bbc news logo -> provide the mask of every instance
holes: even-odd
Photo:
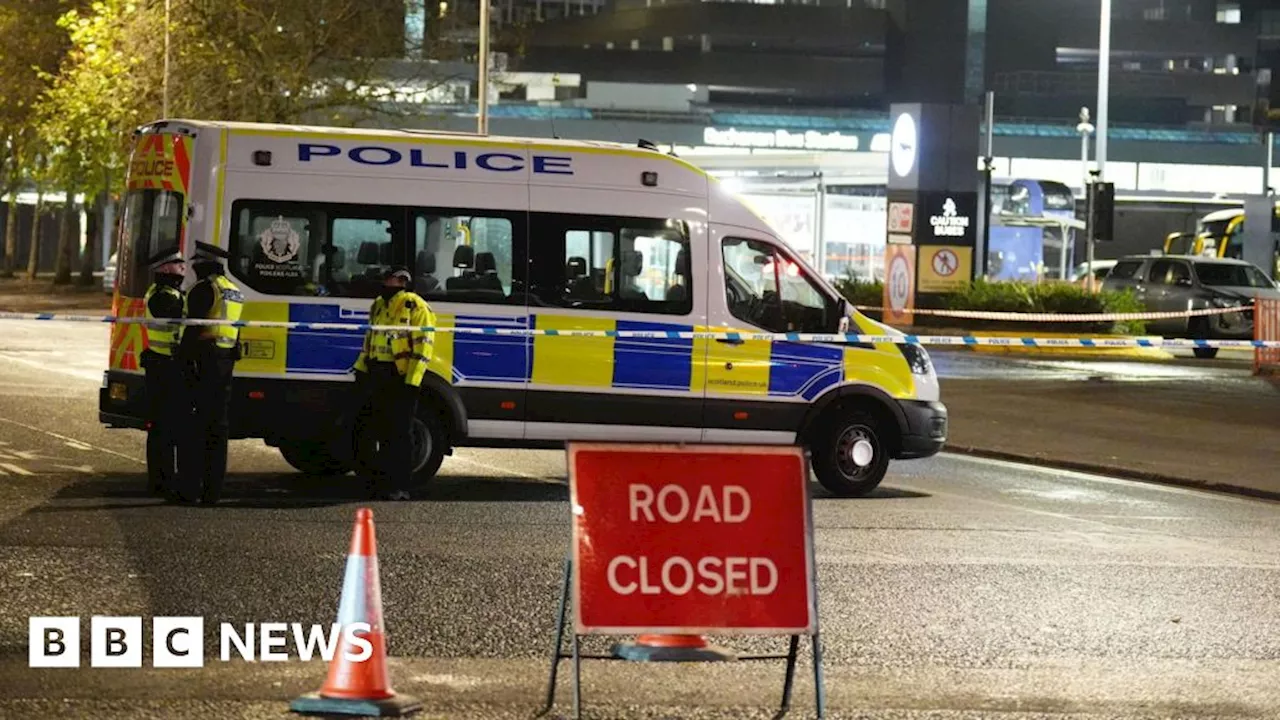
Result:
[[[363,622],[305,626],[300,623],[247,623],[239,627],[231,623],[220,623],[218,659],[227,663],[235,656],[251,662],[288,661],[290,641],[298,658],[306,662],[318,655],[321,660],[331,663],[341,643],[343,659],[349,662],[364,662],[374,654],[371,640],[361,636],[370,633],[370,624]],[[142,616],[92,616],[89,628],[90,666],[108,668],[139,668],[143,666],[143,649],[146,642]],[[151,666],[158,668],[197,668],[205,665],[204,618],[196,616],[182,617],[157,616],[152,619],[150,636],[152,651]],[[29,617],[29,668],[73,668],[81,665],[81,617]]]

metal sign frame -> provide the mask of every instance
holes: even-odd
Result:
[[[782,454],[799,453],[804,481],[804,545],[810,626],[803,631],[767,629],[699,628],[672,626],[649,628],[594,628],[582,633],[577,613],[580,607],[577,577],[577,535],[576,524],[564,565],[561,593],[553,641],[545,703],[536,716],[543,716],[554,707],[559,663],[570,658],[573,663],[573,718],[581,718],[581,662],[585,659],[616,661],[629,660],[616,652],[609,654],[583,654],[579,642],[584,635],[643,634],[789,635],[787,654],[737,655],[725,661],[786,660],[785,671],[779,718],[790,709],[801,636],[808,635],[812,646],[816,718],[825,718],[825,700],[815,552],[812,495],[807,491],[811,465],[808,451],[796,446],[695,445],[652,443],[600,443],[566,442],[571,514],[577,511],[576,477],[577,471],[575,460],[578,450],[618,449],[628,451],[701,454],[716,453],[740,455],[753,449]],[[571,598],[576,618],[571,635],[571,651],[565,652],[563,646]]]

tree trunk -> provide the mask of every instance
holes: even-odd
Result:
[[[18,230],[17,217],[18,209],[17,198],[19,187],[20,148],[16,134],[9,136],[10,152],[10,167],[8,211],[6,219],[4,251],[3,260],[0,264],[0,277],[13,277],[16,267],[17,234]]]
[[[17,193],[16,188],[9,196],[6,221],[4,254],[3,263],[0,267],[0,277],[13,277],[16,266],[16,259],[19,207],[17,203]]]
[[[66,200],[63,204],[58,232],[58,239],[55,257],[54,284],[59,285],[69,284],[71,280],[72,230],[72,221],[76,214],[76,208],[71,193],[67,191]]]
[[[95,252],[97,245],[97,239],[101,232],[100,213],[105,211],[105,193],[101,193],[96,196],[86,214],[85,247],[81,257],[81,263],[79,277],[79,284],[83,286],[91,286],[94,281],[94,272],[96,263]]]
[[[42,190],[37,190],[37,201],[33,213],[27,269],[27,279],[32,280],[36,279],[39,265],[40,247],[40,234],[41,216],[44,210],[44,198]]]

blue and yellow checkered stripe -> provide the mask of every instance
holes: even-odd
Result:
[[[437,315],[441,326],[551,330],[530,339],[519,335],[436,333],[431,370],[452,383],[530,383],[531,387],[622,389],[699,393],[705,388],[710,396],[750,396],[813,400],[832,387],[845,382],[871,382],[887,389],[900,387],[906,365],[895,348],[882,353],[813,343],[746,340],[735,344],[695,338],[622,338],[601,334],[589,337],[573,336],[574,330],[601,333],[637,331],[678,332],[706,331],[713,328],[674,323],[621,321],[616,319],[539,313],[531,316]],[[243,356],[238,368],[243,372],[282,374],[296,373],[342,375],[351,367],[362,346],[363,332],[356,330],[318,330],[248,327],[241,329]],[[254,320],[323,323],[350,322],[354,319],[335,304],[247,303],[243,319]]]

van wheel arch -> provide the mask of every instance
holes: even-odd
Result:
[[[428,372],[424,377],[420,387],[420,411],[430,408],[434,409],[441,421],[447,440],[445,452],[452,455],[453,447],[468,436],[468,420],[464,404],[456,390],[437,374]]]
[[[799,441],[806,444],[818,440],[825,432],[833,419],[859,409],[865,410],[883,421],[894,437],[894,451],[896,455],[901,437],[909,432],[907,418],[899,403],[882,390],[868,385],[845,385],[827,392],[816,400],[806,414],[798,434]]]

